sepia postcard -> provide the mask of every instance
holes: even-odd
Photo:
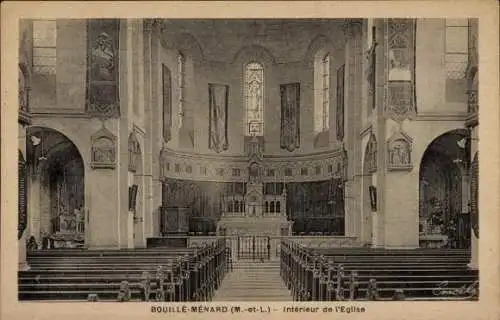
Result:
[[[424,1],[210,2],[8,2],[2,4],[1,215],[1,319],[141,319],[226,317],[257,319],[288,317],[403,319],[500,319],[499,244],[499,134],[498,3],[486,1]]]

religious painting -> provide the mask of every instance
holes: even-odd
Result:
[[[208,139],[209,149],[219,153],[228,149],[228,105],[229,87],[228,85],[214,84],[209,84],[209,135]]]
[[[114,169],[116,165],[116,137],[107,129],[103,126],[102,128],[91,137],[91,141],[92,145],[91,150],[91,164],[92,168],[97,169]]]
[[[412,144],[411,138],[402,132],[395,132],[388,142],[388,170],[412,170],[411,152]]]
[[[388,117],[396,121],[401,122],[408,118],[411,118],[416,112],[415,85],[415,41],[416,23],[415,19],[387,19],[386,28],[388,33],[387,44],[387,52],[388,76],[387,91],[388,95],[387,99],[386,110]]]
[[[345,70],[345,65],[342,65],[337,71],[337,101],[336,108],[337,106],[336,119],[336,132],[338,141],[343,141],[345,128],[344,127],[344,111],[345,105],[344,92]]]
[[[162,82],[163,104],[163,137],[165,142],[169,142],[172,138],[171,134],[172,126],[172,77],[170,69],[162,63]]]
[[[118,83],[119,77],[118,59],[119,53],[119,20],[115,19],[93,19],[88,21],[88,35],[87,90],[87,110],[92,116],[103,118],[113,118],[120,116]]]
[[[281,124],[280,147],[291,152],[300,147],[300,83],[292,83],[290,84],[285,84],[280,86],[281,98]]]

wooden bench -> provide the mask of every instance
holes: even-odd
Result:
[[[209,301],[220,284],[228,270],[226,243],[222,240],[200,247],[167,250],[163,249],[97,251],[73,250],[53,250],[29,252],[28,259],[32,270],[19,272],[19,300],[42,299],[84,299],[90,294],[97,293],[100,300],[107,299],[116,299],[121,282],[125,280],[130,284],[130,290],[133,299],[140,298],[142,274],[146,271],[152,274],[151,290],[156,290],[157,285],[154,276],[157,266],[163,266],[165,275],[163,285],[165,293],[165,301]]]
[[[413,298],[434,298],[444,293],[453,291],[459,295],[461,290],[473,284],[477,277],[477,271],[468,270],[466,266],[469,261],[468,250],[425,249],[421,250],[397,250],[354,248],[308,248],[289,240],[283,240],[281,246],[281,276],[297,301],[318,301],[353,298],[349,291],[354,291],[350,284],[350,273],[356,273],[356,286],[357,298],[364,297],[369,289],[369,279],[376,279],[378,298],[389,299],[397,289],[403,289],[405,293]],[[445,283],[442,281],[447,281],[444,289],[440,288]]]

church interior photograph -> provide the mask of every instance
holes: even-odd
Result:
[[[337,18],[331,19],[21,19],[19,23],[18,200],[18,301],[220,301],[477,300],[479,295],[478,247],[478,19]]]

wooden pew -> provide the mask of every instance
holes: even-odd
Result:
[[[102,300],[116,298],[120,282],[124,280],[131,282],[132,299],[137,299],[140,295],[139,283],[143,272],[147,271],[153,274],[157,266],[161,265],[165,267],[164,289],[166,293],[165,300],[170,301],[210,301],[215,291],[219,286],[225,274],[229,271],[226,254],[227,250],[225,241],[221,239],[212,243],[199,247],[183,249],[141,250],[88,251],[78,250],[55,250],[51,252],[33,252],[28,256],[32,269],[19,273],[19,296],[20,300],[31,299],[59,299],[63,298],[76,299],[85,299],[86,295],[92,293],[97,293]],[[156,290],[156,282],[151,284],[151,290]]]
[[[281,245],[281,275],[296,301],[319,301],[352,298],[344,289],[348,288],[352,291],[349,275],[354,272],[358,274],[356,280],[358,293],[363,297],[368,289],[368,283],[370,279],[376,279],[378,283],[378,290],[383,298],[388,298],[398,289],[404,289],[419,297],[435,298],[441,294],[438,288],[444,284],[450,288],[459,291],[461,287],[471,285],[477,278],[477,272],[465,269],[469,259],[465,250],[375,250],[351,248],[311,249],[290,240],[284,240]]]

